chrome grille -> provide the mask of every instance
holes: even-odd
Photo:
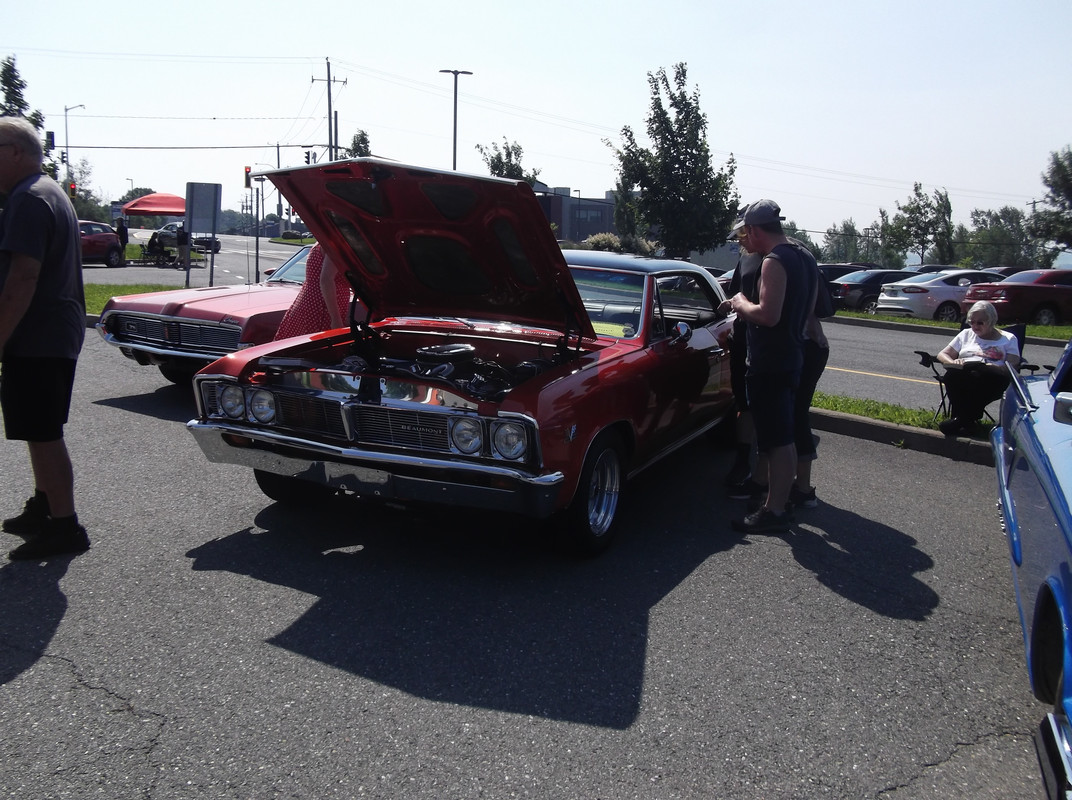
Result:
[[[449,452],[448,415],[400,409],[358,405],[352,408],[356,438],[359,442],[381,444],[422,449],[441,452]]]
[[[305,431],[319,433],[332,438],[347,439],[343,416],[342,406],[337,402],[291,394],[277,393],[276,398],[278,424],[297,431]]]
[[[120,342],[147,343],[166,348],[196,349],[210,354],[224,355],[238,350],[240,331],[236,328],[183,322],[123,314],[119,314],[112,329]]]

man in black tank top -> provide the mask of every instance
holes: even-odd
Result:
[[[748,405],[752,413],[758,450],[767,455],[769,469],[767,497],[762,507],[733,523],[734,529],[748,533],[777,533],[789,530],[786,507],[796,471],[796,450],[794,442],[794,403],[803,360],[804,328],[815,291],[815,274],[805,265],[799,252],[783,234],[779,205],[769,200],[759,200],[745,209],[733,231],[744,248],[763,256],[759,278],[752,296],[740,291],[730,299],[730,306],[746,324],[748,362],[746,376]]]

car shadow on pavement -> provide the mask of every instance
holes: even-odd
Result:
[[[335,506],[311,512],[273,504],[261,511],[252,527],[206,543],[190,551],[194,570],[228,570],[319,597],[306,613],[269,641],[277,646],[423,698],[624,730],[637,719],[644,680],[650,610],[706,559],[741,542],[736,534],[712,535],[709,514],[675,519],[666,495],[695,489],[670,470],[626,500],[620,535],[613,548],[597,558],[580,559],[551,543],[548,533],[557,524],[475,512],[419,508],[397,509],[347,498],[335,499]]]
[[[196,406],[191,387],[167,383],[150,393],[98,399],[93,403],[166,421],[187,422],[196,415]]]
[[[45,653],[67,610],[67,600],[59,585],[71,562],[70,557],[59,557],[40,562],[29,561],[9,562],[0,568],[0,608],[4,609],[0,617],[0,686],[5,685],[33,666]]]
[[[796,510],[797,522],[785,537],[798,563],[815,574],[819,582],[849,600],[889,618],[922,621],[938,606],[939,594],[915,576],[934,566],[932,558],[918,548],[915,539],[887,525],[861,516],[853,512],[824,503],[814,510]]]

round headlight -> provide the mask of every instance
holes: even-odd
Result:
[[[454,445],[459,451],[465,454],[472,454],[480,451],[483,443],[482,438],[483,434],[482,427],[479,421],[470,419],[458,419],[451,428],[451,438]]]
[[[258,389],[252,396],[250,400],[250,412],[255,419],[260,422],[266,424],[273,422],[276,416],[276,408],[274,395],[270,392],[263,389]]]
[[[228,385],[220,392],[219,400],[220,407],[227,416],[236,419],[243,417],[245,410],[244,393],[240,387],[233,385]]]
[[[505,458],[512,460],[520,458],[525,454],[527,446],[527,439],[525,427],[517,422],[505,422],[496,426],[493,436],[493,443],[496,451]]]

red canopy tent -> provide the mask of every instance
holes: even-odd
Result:
[[[149,216],[185,216],[185,198],[167,193],[153,193],[138,198],[129,202],[122,207],[123,213],[128,216],[138,215]]]

